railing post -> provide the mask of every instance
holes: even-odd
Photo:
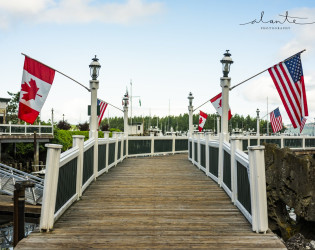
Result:
[[[242,151],[242,142],[241,138],[237,137],[233,137],[229,138],[231,139],[231,188],[232,193],[231,197],[232,201],[235,204],[237,196],[237,168],[236,155],[236,150],[238,150]]]
[[[195,159],[196,161],[195,156],[195,152],[194,154],[195,150],[195,146],[194,139],[195,135],[193,132],[191,136],[192,140],[192,150],[191,148],[192,152],[192,162],[194,166],[195,164]]]
[[[82,135],[73,135],[73,147],[78,146],[79,148],[79,155],[77,161],[77,171],[76,188],[77,198],[79,201],[79,199],[82,195],[82,185],[83,167],[84,148],[84,138],[86,138]]]
[[[120,133],[121,147],[120,154],[121,152],[120,157],[120,162],[124,161],[123,160],[123,156],[124,142],[124,133]]]
[[[206,167],[205,165],[206,169],[206,175],[209,176],[209,165],[210,167],[209,160],[209,145],[208,147],[209,141],[209,136],[211,135],[206,133],[205,136],[205,157],[206,161],[205,159]]]
[[[268,224],[267,201],[266,188],[265,167],[264,152],[265,146],[248,146],[249,153],[250,185],[251,204],[252,212],[252,230],[257,232],[266,232],[268,229]]]
[[[48,231],[52,229],[54,224],[54,216],[56,200],[59,171],[60,156],[62,145],[54,144],[46,144],[47,149],[46,170],[45,177],[43,194],[41,212],[40,226],[40,230],[44,231]]]
[[[197,138],[197,165],[200,170],[201,159],[200,161],[201,156],[200,149],[201,149],[200,140],[201,133],[198,133]]]
[[[41,122],[39,122],[39,135],[41,135]]]
[[[154,154],[154,133],[152,132],[150,132],[151,142],[151,156],[150,154],[151,158]]]
[[[218,170],[218,183],[220,187],[222,186],[223,174],[223,158],[224,156],[223,151],[223,147],[224,135],[225,137],[224,133],[220,133],[219,136],[219,154],[218,165],[219,163]]]
[[[115,151],[114,160],[114,164],[116,167],[117,163],[118,147],[118,133],[116,132],[112,132],[112,134],[113,136],[111,137],[115,139]]]
[[[9,123],[9,135],[11,135],[11,125],[12,125],[10,120]]]
[[[284,148],[284,137],[282,135],[281,138],[280,148]]]
[[[305,135],[303,135],[302,140],[302,148],[305,149]]]
[[[172,136],[173,137],[172,140],[172,153],[174,156],[175,152],[175,142],[176,138],[174,133]]]
[[[25,121],[24,126],[24,133],[26,136],[27,130],[27,125]]]

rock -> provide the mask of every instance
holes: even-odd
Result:
[[[303,156],[297,156],[288,148],[281,149],[273,144],[266,144],[265,155],[266,181],[268,207],[269,225],[270,229],[277,232],[277,230],[282,238],[286,240],[294,235],[302,229],[305,230],[304,222],[308,224],[307,228],[310,228],[315,225],[315,162],[312,156],[305,155]],[[286,206],[294,208],[294,212],[297,216],[297,221],[292,220],[290,217]],[[310,239],[315,239],[315,233],[312,232]]]
[[[289,239],[285,244],[288,250],[305,249],[314,249],[312,245],[309,240],[305,239],[305,238],[302,234],[298,233]]]

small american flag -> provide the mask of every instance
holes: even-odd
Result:
[[[300,133],[301,133],[303,129],[307,119],[304,117],[301,119]]]
[[[98,117],[98,125],[99,127],[102,120],[102,118],[108,105],[109,104],[99,99],[97,99],[97,105],[100,106],[100,115]]]
[[[301,61],[300,53],[268,69],[268,71],[270,74],[279,94],[286,111],[294,128],[301,127],[302,118],[308,115],[308,111],[303,73]]]
[[[279,108],[276,108],[275,110],[270,113],[270,120],[273,131],[275,133],[281,130],[282,128],[282,118],[280,113]]]

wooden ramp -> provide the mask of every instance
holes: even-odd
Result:
[[[277,236],[272,233],[262,234],[257,234],[251,231],[251,226],[230,200],[223,190],[214,182],[193,166],[188,160],[186,154],[156,157],[132,158],[128,159],[97,179],[83,195],[81,200],[73,205],[56,223],[54,231],[47,233],[33,233],[19,243],[16,249],[38,249],[97,248],[118,249],[122,248],[133,249],[185,249],[198,248],[209,249],[213,248],[220,249],[287,249]]]

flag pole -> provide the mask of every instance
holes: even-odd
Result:
[[[50,68],[66,77],[75,82],[81,86],[83,87],[90,92],[90,89],[74,79],[67,75],[47,65],[43,63],[38,60],[31,57],[23,53],[20,53],[26,57],[31,58],[31,59],[36,61]]]
[[[206,104],[208,101],[211,101],[209,100],[208,100],[193,110],[193,112],[197,110],[199,108]]]
[[[110,103],[103,100],[99,98],[98,97],[99,100],[104,102],[113,107],[123,112],[125,112],[123,110],[111,104]]]
[[[240,85],[257,76],[263,73],[269,69],[270,67],[262,71],[247,79],[241,82],[230,88],[230,90],[231,90]],[[296,55],[299,54],[304,53],[302,52],[306,51],[306,49],[303,50],[297,53],[282,61],[279,63],[284,62],[290,59]]]
[[[269,69],[270,67],[262,71],[247,79],[237,84],[229,89],[230,90],[231,90],[240,85],[257,76],[263,73]],[[305,49],[297,53],[282,61],[279,63],[284,62],[290,59],[296,55],[299,54],[303,53],[303,52],[307,50]],[[209,100],[208,100],[201,105],[194,109],[193,112],[197,110],[199,108],[206,104]]]

